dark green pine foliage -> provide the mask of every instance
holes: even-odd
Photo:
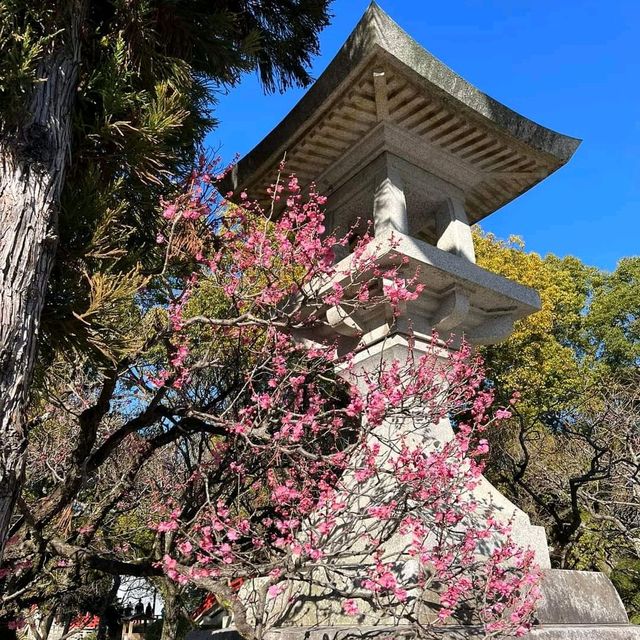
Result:
[[[60,243],[43,318],[43,345],[50,351],[88,350],[98,357],[112,359],[127,351],[122,339],[123,305],[131,305],[132,294],[157,267],[161,258],[155,239],[159,229],[158,205],[162,194],[168,197],[202,151],[203,136],[215,126],[214,109],[218,94],[237,83],[243,73],[256,70],[267,93],[310,83],[307,67],[318,52],[318,32],[329,23],[328,0],[7,0],[0,0],[0,133],[5,139],[24,129],[24,120],[33,83],[38,81],[38,66],[47,53],[64,41],[71,12],[85,11],[81,40],[79,82],[73,116],[73,140],[60,211]]]

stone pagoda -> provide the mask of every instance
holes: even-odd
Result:
[[[324,73],[276,128],[237,164],[232,177],[233,189],[261,198],[285,153],[287,170],[296,174],[302,184],[314,182],[327,198],[327,228],[344,232],[372,220],[381,264],[393,253],[407,257],[407,270],[418,274],[425,288],[419,299],[408,304],[396,321],[384,310],[357,316],[338,308],[327,310],[328,330],[343,348],[355,351],[359,366],[406,355],[411,331],[414,351],[427,351],[433,334],[463,336],[474,345],[497,343],[510,335],[514,322],[541,308],[537,292],[477,266],[470,227],[528,190],[568,162],[580,142],[534,123],[476,89],[415,42],[376,5],[372,4]],[[515,540],[535,551],[537,562],[544,568],[543,595],[531,637],[543,640],[607,640],[640,639],[640,628],[631,627],[620,599],[609,579],[602,574],[551,569],[544,528],[531,525],[528,517],[486,481],[480,486],[481,499],[499,509],[514,525]],[[394,636],[386,622],[368,618],[357,630],[328,606],[316,605],[273,631],[274,636],[327,639],[351,633]],[[442,637],[473,638],[475,629],[456,628]],[[348,249],[340,259],[349,260]]]

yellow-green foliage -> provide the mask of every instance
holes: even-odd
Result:
[[[516,323],[512,336],[505,343],[485,348],[484,353],[490,366],[491,374],[503,389],[526,391],[524,401],[549,406],[584,383],[585,376],[594,373],[594,361],[590,354],[583,330],[584,312],[588,299],[590,283],[596,272],[573,257],[559,258],[553,255],[542,257],[538,254],[525,252],[523,241],[512,236],[507,242],[499,240],[492,235],[476,232],[474,238],[479,265],[489,270],[536,289],[540,295],[542,307],[540,311]]]
[[[611,369],[620,372],[623,377],[627,370],[637,370],[640,365],[640,257],[636,256],[622,259],[613,273],[599,275],[594,284],[593,297],[586,320],[586,325],[592,337],[592,343],[599,358]]]
[[[554,562],[578,569],[607,570],[633,555],[634,572],[637,567],[634,550],[612,535],[606,520],[592,517],[587,506],[572,505],[569,492],[570,480],[580,477],[591,468],[594,452],[573,430],[589,429],[589,417],[601,415],[605,395],[597,391],[623,388],[640,362],[640,258],[624,258],[612,274],[585,265],[575,257],[542,256],[525,251],[523,242],[516,237],[503,241],[477,230],[474,239],[479,265],[537,290],[541,300],[541,310],[517,323],[511,337],[503,343],[483,348],[488,377],[495,386],[499,400],[505,403],[515,389],[521,393],[516,415],[492,435],[494,450],[487,474],[539,524],[546,525],[554,553]],[[633,611],[637,611],[635,588],[628,585],[625,601]],[[629,577],[621,568],[619,577],[621,584]]]

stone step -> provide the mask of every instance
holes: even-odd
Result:
[[[611,581],[603,573],[566,570],[547,570],[543,575],[541,586],[541,599],[538,604],[537,615],[538,622],[543,626],[568,625],[586,625],[624,627],[629,621],[622,602]]]
[[[528,640],[640,640],[640,627],[629,625],[546,625],[543,627],[538,627],[533,629],[524,639]]]
[[[536,627],[526,636],[524,640],[640,640],[640,627],[625,624],[601,625],[573,624],[575,625],[545,625]],[[297,628],[281,629],[267,636],[273,640],[395,640],[396,636],[394,632],[400,631],[397,636],[398,640],[407,640],[406,630],[403,634],[400,628],[350,627],[318,627],[314,628]],[[192,630],[186,635],[186,640],[243,640],[234,628],[217,630]],[[441,640],[454,640],[479,639],[483,635],[475,628],[459,628],[442,628],[437,635]]]

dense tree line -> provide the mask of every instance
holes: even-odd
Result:
[[[640,257],[623,258],[611,273],[588,266],[573,257],[542,256],[525,251],[521,240],[514,238],[507,242],[477,232],[475,239],[480,265],[539,290],[543,310],[518,323],[513,335],[507,342],[484,349],[489,378],[503,398],[518,390],[521,398],[506,428],[494,432],[493,449],[489,474],[499,487],[547,530],[555,567],[603,571],[610,575],[619,588],[632,616],[640,615],[637,577],[640,566],[640,324]]]

